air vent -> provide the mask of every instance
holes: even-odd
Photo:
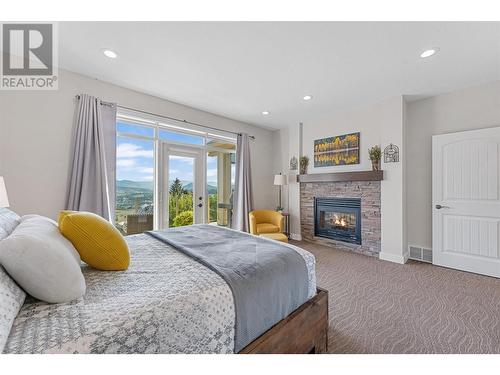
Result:
[[[433,250],[429,249],[422,248],[422,260],[426,262],[432,263],[432,251]]]
[[[422,250],[423,249],[419,248],[413,246],[410,246],[410,254],[409,258],[418,260],[422,259]]]
[[[414,246],[409,246],[409,259],[430,263],[432,263],[432,250],[430,249]]]

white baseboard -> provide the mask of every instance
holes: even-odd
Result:
[[[381,252],[380,254],[379,252],[379,259],[392,262],[401,264],[405,264],[409,256],[407,252],[403,255],[399,255],[388,253]]]
[[[299,234],[294,233],[290,233],[290,238],[293,240],[301,241],[302,239],[301,235]]]

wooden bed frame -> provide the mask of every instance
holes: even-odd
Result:
[[[287,317],[279,322],[240,351],[239,354],[285,354],[289,353],[302,354],[318,354],[327,352],[328,334],[328,291],[317,287],[317,294]]]

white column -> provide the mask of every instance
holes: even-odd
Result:
[[[288,195],[289,193],[289,205],[290,235],[292,239],[301,240],[300,213],[300,184],[297,182],[296,177],[300,170],[295,171],[290,171],[289,176]],[[298,124],[289,128],[289,147],[288,162],[294,155],[298,161],[302,153],[301,147],[302,143],[302,126]]]
[[[406,263],[408,256],[406,237],[406,186],[405,149],[404,145],[405,139],[405,103],[403,97],[398,97],[390,102],[380,124],[381,136],[381,147],[383,152],[385,147],[391,143],[399,147],[399,162],[393,163],[384,163],[382,154],[382,168],[384,171],[384,179],[381,183],[381,251],[379,255],[379,259],[400,263]]]

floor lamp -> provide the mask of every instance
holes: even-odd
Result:
[[[280,173],[279,175],[275,175],[274,178],[274,184],[275,186],[279,186],[279,190],[277,211],[281,211],[283,210],[282,201],[282,187],[283,185],[287,185],[287,176]]]

